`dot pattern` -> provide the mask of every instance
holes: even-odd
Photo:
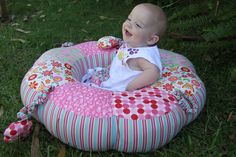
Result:
[[[89,86],[86,85],[78,82],[71,82],[58,87],[53,91],[49,97],[53,102],[61,108],[66,110],[71,111],[80,115],[83,115],[95,117],[108,117],[112,116],[112,108],[113,108],[112,104],[112,100],[111,98],[112,92],[110,91],[105,90]]]
[[[115,92],[113,93],[112,104],[114,105],[113,114],[121,118],[125,118],[134,120],[143,119],[149,119],[153,117],[156,117],[161,116],[170,112],[176,107],[177,102],[176,98],[172,95],[166,92],[160,90],[156,88],[147,88],[139,90],[138,90],[134,92]]]
[[[105,53],[111,53],[116,51],[116,49],[108,49],[104,50],[99,48],[96,44],[96,42],[85,42],[87,43],[82,43],[74,46],[74,48],[79,49],[81,53],[83,53],[88,56],[96,54]]]

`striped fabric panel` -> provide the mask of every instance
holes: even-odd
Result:
[[[82,76],[82,74],[83,74],[81,70],[82,70],[80,67],[80,65],[78,61],[76,61],[72,68],[72,74],[73,78],[76,78],[74,79],[78,81],[81,80]]]
[[[121,118],[118,120],[118,124],[117,124],[119,129],[118,132],[116,144],[113,148],[119,151],[130,152],[145,152],[156,149],[164,145],[170,141],[180,130],[184,125],[185,121],[185,114],[182,110],[181,108],[177,108],[176,111],[170,112],[170,113],[163,116],[151,119],[145,120],[139,120],[135,121]]]
[[[144,152],[156,149],[164,145],[170,141],[180,130],[184,125],[186,119],[185,114],[182,109],[178,108],[172,112],[161,117],[145,120],[140,120],[134,121],[132,120],[114,117],[108,118],[94,118],[90,117],[80,116],[69,111],[63,110],[59,108],[50,101],[48,101],[44,106],[40,106],[37,111],[37,119],[41,121],[49,131],[53,135],[58,138],[65,143],[82,150],[102,151],[111,149],[115,149],[119,151],[130,152]]]
[[[200,101],[201,109],[204,107],[206,99],[206,90],[204,85],[203,82],[201,87],[203,88],[200,89],[198,94],[196,95],[199,97]],[[200,109],[199,112],[201,111]]]
[[[82,150],[103,151],[107,150],[112,149],[114,144],[115,144],[117,132],[117,117],[101,118],[96,118],[92,117],[80,116],[69,111],[63,110],[59,108],[54,103],[49,100],[45,105],[38,107],[36,115],[36,118],[43,123],[49,132],[53,135],[58,138],[65,143]]]
[[[198,105],[198,108],[196,113],[186,113],[186,117],[187,115],[185,125],[189,124],[191,122],[196,119],[199,114],[203,108],[205,103],[206,93],[206,91],[204,85],[201,85],[201,88],[197,91],[195,92],[193,97],[194,97],[195,100],[197,105]]]
[[[26,81],[25,77],[22,81],[20,88],[20,92],[21,98],[22,103],[25,104],[25,100],[26,90],[26,86],[25,79]]]
[[[147,120],[140,120],[136,121],[125,119],[119,119],[115,117],[109,118],[91,118],[77,115],[72,112],[60,109],[49,100],[45,105],[39,107],[36,114],[37,119],[43,123],[50,133],[57,137],[65,143],[83,150],[95,150],[93,151],[109,150],[110,148],[114,148],[120,151],[131,152],[143,152],[148,151],[159,148],[165,144],[173,138],[179,131],[182,127],[186,118],[184,114],[181,109],[177,110],[166,115],[158,118]],[[119,128],[117,131],[117,126]]]
[[[22,82],[21,87],[21,98],[24,105],[25,106],[33,103],[36,98],[38,91],[37,93],[34,89],[30,88],[26,82]]]
[[[73,65],[73,69],[72,69],[74,76],[77,79],[81,79],[77,77],[79,76],[83,76],[89,68],[103,67],[108,66],[109,62],[110,64],[115,55],[114,53],[107,53],[105,54],[99,54],[82,58],[75,62],[75,65]]]

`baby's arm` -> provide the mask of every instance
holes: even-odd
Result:
[[[143,72],[139,75],[127,85],[126,89],[127,91],[131,91],[142,88],[146,86],[150,85],[156,82],[156,80],[160,78],[160,72],[159,68],[155,65],[146,60],[147,59],[141,58],[135,58],[135,62],[137,67],[141,69]]]

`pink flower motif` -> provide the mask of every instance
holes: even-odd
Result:
[[[192,78],[195,78],[194,74],[190,73],[189,73],[186,75]]]
[[[182,67],[181,70],[185,72],[190,72],[189,68],[185,67]]]
[[[170,76],[172,77],[168,78],[169,81],[173,82],[178,80],[178,77],[174,76]]]
[[[163,84],[163,88],[168,91],[173,91],[171,90],[175,87],[171,84],[168,83],[164,85]]]
[[[104,42],[100,42],[98,45],[98,47],[102,48],[106,47],[105,46]]]
[[[56,76],[53,78],[54,82],[59,82],[63,80],[62,77],[58,76]]]
[[[37,74],[33,74],[27,79],[30,81],[36,78],[37,76]]]
[[[52,71],[50,70],[51,71],[47,70],[43,72],[44,77],[45,76],[49,76],[52,75]]]
[[[61,63],[53,61],[52,64],[54,67],[61,67],[62,66]]]
[[[196,86],[199,87],[200,85],[200,83],[196,80],[192,80],[191,83]]]
[[[65,70],[65,73],[68,75],[72,75],[71,71],[67,70]]]

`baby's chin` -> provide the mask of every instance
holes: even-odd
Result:
[[[132,48],[143,47],[147,46],[147,45],[139,43],[133,43],[132,41],[126,40],[124,37],[123,40],[127,45],[128,48]]]
[[[140,44],[136,44],[125,42],[127,43],[127,47],[130,48],[136,48],[141,47],[145,47],[145,45],[140,45],[142,44],[138,45]]]

